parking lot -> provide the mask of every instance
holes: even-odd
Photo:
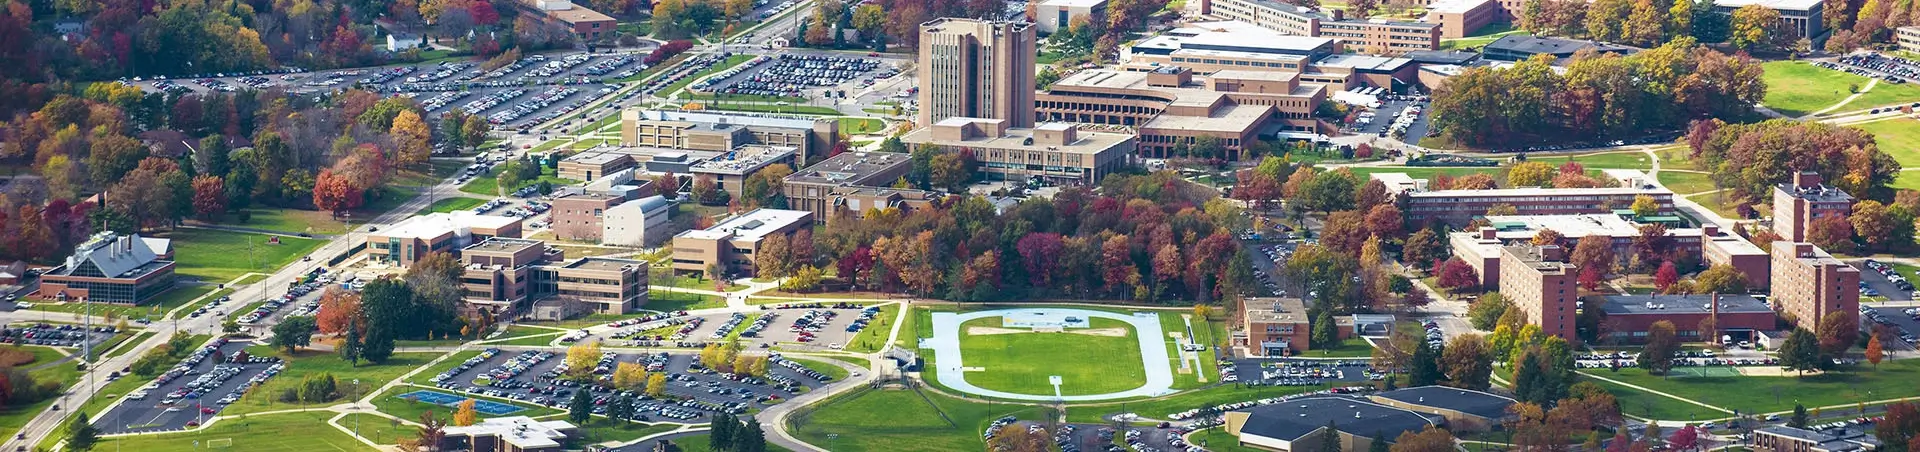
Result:
[[[1430,115],[1426,113],[1428,103],[1423,96],[1396,96],[1383,97],[1380,106],[1360,115],[1360,119],[1350,131],[1360,134],[1371,134],[1383,137],[1403,138],[1408,141],[1417,141],[1428,133]]]
[[[734,95],[843,98],[860,89],[870,87],[879,80],[899,75],[898,65],[885,64],[880,59],[829,55],[783,53],[778,55],[758,57],[728,73],[723,73],[689,86],[693,90],[724,96]]]
[[[1815,64],[1822,67],[1880,79],[1885,82],[1898,83],[1920,80],[1920,63],[1910,59],[1870,51],[1851,54],[1837,58],[1835,63],[1817,62]]]
[[[228,404],[238,401],[247,389],[263,382],[277,374],[284,366],[276,357],[249,357],[244,361],[235,359],[250,343],[228,342],[221,337],[197,350],[178,365],[155,378],[153,382],[131,393],[117,406],[106,413],[95,414],[96,426],[107,434],[181,430],[212,417]]]
[[[656,347],[666,346],[701,347],[706,343],[736,337],[749,348],[764,349],[777,345],[785,347],[820,347],[830,349],[842,349],[879,312],[879,308],[845,303],[836,304],[803,303],[797,304],[764,305],[761,312],[689,316],[684,313],[618,322],[610,325],[618,329],[598,336],[617,346]],[[583,334],[570,334],[561,340],[582,340],[590,336]]]
[[[113,326],[96,326],[90,330],[83,325],[31,322],[17,322],[0,329],[0,343],[19,345],[38,345],[54,347],[66,347],[79,348],[90,342],[97,346],[111,339],[117,331]]]
[[[1383,380],[1386,374],[1373,370],[1368,358],[1337,360],[1263,359],[1242,359],[1232,361],[1231,373],[1236,381],[1249,385],[1292,386],[1311,386],[1325,384],[1340,386]],[[1223,381],[1228,372],[1223,369]]]
[[[602,382],[610,382],[612,371],[620,361],[644,364],[650,372],[665,372],[669,381],[666,392],[669,397],[657,399],[640,394],[630,394],[640,401],[634,420],[646,422],[661,421],[695,423],[706,422],[713,412],[743,413],[750,408],[760,408],[792,397],[805,388],[816,388],[830,382],[829,378],[800,364],[772,353],[765,378],[718,373],[697,364],[697,355],[692,353],[618,354],[607,352],[594,372]],[[489,349],[448,372],[431,377],[436,386],[450,393],[484,396],[564,409],[575,391],[589,391],[595,396],[595,413],[605,414],[605,405],[615,396],[615,392],[598,384],[585,385],[562,379],[565,349],[512,351]]]
[[[1878,296],[1885,297],[1891,301],[1905,301],[1914,300],[1915,287],[1913,283],[1907,280],[1905,276],[1899,274],[1890,266],[1871,259],[1858,262],[1850,263],[1861,270],[1861,279],[1860,290],[1862,296]]]
[[[1189,450],[1181,437],[1187,430],[1180,427],[1129,427],[1124,430],[1115,430],[1111,425],[1089,424],[1061,424],[1057,431],[1049,432],[1057,449],[1062,452],[1118,452],[1128,450],[1143,452],[1150,451],[1180,451]],[[1047,424],[1031,421],[1017,421],[1010,418],[1002,418],[991,424],[983,436],[988,440],[1008,429],[1025,429],[1036,431],[1046,428]],[[1114,443],[1125,444],[1129,449]]]

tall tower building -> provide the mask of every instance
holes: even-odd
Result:
[[[1035,78],[1036,36],[1032,24],[1024,22],[1004,22],[942,17],[922,24],[920,30],[918,72],[920,81],[918,126],[925,127],[947,118],[960,117],[1006,120],[1010,128],[1031,128],[1035,118]]]

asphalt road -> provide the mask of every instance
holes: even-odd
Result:
[[[226,406],[215,402],[229,394],[244,392],[250,379],[272,367],[273,363],[232,364],[216,363],[210,357],[193,367],[193,371],[148,391],[148,395],[140,400],[126,399],[104,413],[93,413],[96,425],[104,434],[174,431],[186,428],[188,423],[210,419]],[[215,386],[198,399],[183,399],[171,404],[161,403],[167,394],[184,389],[196,378],[224,365],[229,366],[241,366],[243,371]],[[231,356],[252,344],[242,342],[232,342],[221,347],[220,352],[226,356]],[[203,413],[201,408],[211,409],[215,413]]]

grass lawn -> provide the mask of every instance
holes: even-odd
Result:
[[[726,303],[725,299],[719,296],[681,292],[653,291],[650,296],[650,300],[642,307],[646,309],[667,312],[671,311],[703,309],[725,307]]]
[[[474,198],[459,197],[457,198],[447,198],[437,200],[427,207],[420,210],[418,214],[423,215],[433,213],[443,213],[468,210],[485,203],[485,200]]]
[[[1748,376],[1729,377],[1675,376],[1667,378],[1651,375],[1640,369],[1623,369],[1618,373],[1593,371],[1588,373],[1715,405],[1744,412],[1762,413],[1790,411],[1797,401],[1810,408],[1818,406],[1851,405],[1863,400],[1879,400],[1920,395],[1920,388],[1911,383],[1920,377],[1920,361],[1900,360],[1881,363],[1877,370],[1870,366],[1858,366],[1846,372],[1831,372],[1819,375],[1772,377]],[[1642,395],[1632,398],[1617,393],[1624,411],[1638,415],[1644,403],[1636,397],[1658,396]],[[1696,412],[1700,416],[1725,417],[1726,413],[1708,413],[1706,409],[1676,401],[1683,409]]]
[[[136,334],[122,344],[139,344],[149,339],[157,333],[152,331],[144,331]],[[103,356],[103,359],[110,359],[126,353],[132,350],[134,346],[130,346],[120,349],[106,349],[110,352]]]
[[[884,121],[874,118],[848,117],[843,117],[835,119],[839,124],[840,131],[849,135],[858,135],[880,131],[885,125]]]
[[[1885,106],[1907,105],[1920,100],[1920,87],[1913,84],[1895,84],[1887,83],[1883,80],[1858,98],[1842,107],[1841,110],[1854,110]]]
[[[468,359],[478,356],[482,352],[479,350],[470,350],[452,354],[437,364],[419,373],[415,374],[409,382],[426,385],[430,384],[430,379],[442,373],[457,367]]]
[[[281,373],[255,389],[248,391],[242,400],[228,406],[221,414],[230,415],[294,408],[299,408],[299,404],[280,403],[277,399],[281,390],[299,387],[302,379],[310,375],[329,373],[337,379],[342,398],[325,404],[345,403],[434,359],[438,354],[424,353],[395,353],[385,363],[375,364],[362,361],[356,368],[332,353],[314,350],[301,350]],[[264,353],[285,357],[265,346],[254,346],[247,349],[249,353]],[[353,379],[360,379],[360,390],[351,389]]]
[[[1363,338],[1349,338],[1342,341],[1340,345],[1334,348],[1326,349],[1314,349],[1304,353],[1300,356],[1307,357],[1371,357],[1374,347]]]
[[[531,346],[546,346],[550,345],[564,333],[560,332],[552,332],[554,333],[520,337],[504,340],[497,342],[491,342],[485,345],[508,345]]]
[[[712,103],[747,102],[755,102],[776,103],[780,102],[797,103],[804,103],[809,100],[803,97],[748,94],[722,94],[690,93],[686,97],[690,99]]]
[[[679,447],[681,451],[694,452],[710,450],[711,439],[710,435],[702,434],[676,438],[672,440],[675,445]],[[769,452],[793,452],[790,450],[772,443],[768,443],[765,450]],[[831,444],[830,443],[816,443],[816,445],[823,444]],[[872,450],[888,450],[882,448]]]
[[[416,421],[427,411],[431,411],[439,418],[450,419],[456,408],[443,406],[401,398],[400,395],[422,390],[431,390],[513,405],[525,409],[511,414],[509,416],[523,415],[532,417],[562,413],[560,410],[516,402],[511,400],[477,397],[468,394],[426,387],[400,385],[394,387],[374,398],[372,403],[378,411],[404,419]],[[481,418],[498,417],[480,413]]]
[[[782,113],[810,115],[839,115],[839,111],[833,108],[807,105],[746,104],[722,104],[718,105],[705,105],[706,109],[711,110],[757,112]]]
[[[1549,157],[1543,156],[1529,160],[1544,162],[1557,166],[1568,161],[1575,161],[1590,169],[1652,169],[1652,160],[1646,153],[1634,151],[1636,152],[1620,152],[1584,155],[1567,157]]]
[[[419,193],[421,188],[448,177],[465,167],[471,161],[454,160],[432,160],[424,172],[417,169],[406,170],[398,174],[391,182],[380,188],[380,196],[353,212],[355,219],[372,218],[388,211]],[[287,208],[260,208],[247,209],[251,217],[244,223],[238,222],[237,215],[229,215],[229,220],[224,224],[292,233],[305,232],[320,234],[338,234],[346,232],[346,223],[334,217],[328,212]]]
[[[1513,30],[1512,25],[1504,23],[1491,23],[1476,31],[1470,36],[1462,38],[1443,40],[1441,44],[1441,50],[1450,50],[1480,47],[1490,43],[1505,35],[1514,34],[1529,35],[1526,31]]]
[[[826,375],[836,381],[844,379],[850,373],[845,368],[829,363],[815,359],[797,356],[787,357],[792,360],[800,363],[806,367]]]
[[[1852,94],[1850,87],[1863,87],[1869,82],[1865,77],[1817,67],[1805,61],[1774,61],[1763,64],[1764,73],[1763,78],[1767,89],[1763,104],[1772,109],[1788,116],[1800,116],[1832,106]]]
[[[186,228],[181,228],[160,235],[174,240],[176,271],[180,274],[218,282],[229,281],[249,272],[269,273],[293,262],[310,253],[324,242],[314,239],[270,236],[261,234]],[[267,244],[274,238],[280,240],[278,245]]]
[[[139,306],[99,303],[92,303],[91,312],[97,316],[110,316],[117,319],[146,317],[152,319],[157,319],[162,315],[196,298],[214,291],[216,286],[212,284],[189,284],[178,286],[151,299],[148,304]],[[35,304],[32,310],[69,313],[87,313],[89,308],[86,303],[72,302],[68,303],[49,303]]]
[[[967,329],[973,327],[1001,327],[1002,318],[981,318],[962,324],[961,351],[967,367],[983,367],[984,371],[968,372],[966,378],[968,382],[983,388],[1025,394],[1053,394],[1049,376],[1062,376],[1061,395],[1101,394],[1137,388],[1146,382],[1135,330],[1123,321],[1093,317],[1091,324],[1092,329],[1123,328],[1126,334],[1116,337],[1068,333],[1022,333],[979,335],[969,334]]]
[[[1174,375],[1174,389],[1189,389],[1201,387],[1218,381],[1215,348],[1224,338],[1216,339],[1207,323],[1196,318],[1192,324],[1193,342],[1209,346],[1206,351],[1198,352],[1199,362],[1193,373],[1180,374],[1181,359],[1177,343],[1170,337],[1165,341]],[[1183,336],[1187,336],[1188,326],[1179,312],[1161,312],[1160,317],[1163,331],[1167,333],[1177,333]]]
[[[1238,438],[1230,434],[1223,428],[1212,428],[1192,435],[1189,439],[1196,445],[1204,447],[1211,452],[1264,452],[1264,449],[1242,446],[1238,446]]]
[[[1045,418],[1045,410],[1039,407],[1000,403],[989,404],[948,397],[929,392],[922,395],[910,390],[873,390],[866,392],[840,396],[823,403],[809,415],[792,418],[789,431],[806,442],[838,452],[901,451],[948,451],[981,450],[985,447],[982,432],[992,420],[1008,415],[1035,420]],[[829,441],[828,434],[838,435]]]
[[[499,196],[503,195],[498,190],[498,179],[494,174],[482,177],[477,177],[460,187],[460,191],[483,196]],[[573,180],[557,177],[556,169],[543,166],[541,176],[537,179],[525,181],[514,187],[510,187],[506,192],[510,193],[524,187],[536,185],[543,180],[556,186],[573,185],[581,182]],[[551,140],[547,142],[556,144],[557,140]]]
[[[94,450],[127,450],[149,452],[190,451],[199,450],[206,441],[217,439],[232,439],[232,450],[271,452],[358,451],[373,451],[378,450],[360,442],[347,433],[325,423],[338,413],[322,412],[284,413],[222,420],[212,426],[195,432],[152,435],[141,435],[113,438],[102,438]]]
[[[1903,117],[1894,119],[1860,124],[1851,126],[1874,134],[1878,148],[1901,163],[1904,168],[1920,168],[1920,121]]]
[[[1294,394],[1323,389],[1328,386],[1261,386],[1244,388],[1236,384],[1223,384],[1204,389],[1189,391],[1165,397],[1117,403],[1075,406],[1068,409],[1067,418],[1069,422],[1105,423],[1101,418],[1106,415],[1132,412],[1143,417],[1161,419],[1172,413],[1193,409],[1206,405],[1219,405]]]
[[[1715,189],[1713,182],[1708,174],[1687,172],[1663,171],[1658,174],[1659,183],[1678,194],[1690,194],[1710,191]]]
[[[673,274],[671,269],[663,267],[649,267],[649,285],[657,287],[672,287],[701,290],[730,292],[743,289],[747,286],[727,282],[724,288],[717,289],[713,280],[704,277],[682,276]]]
[[[1713,211],[1719,215],[1726,218],[1740,218],[1739,214],[1736,208],[1738,200],[1734,199],[1731,193],[1723,191],[1710,194],[1703,194],[1687,198]],[[1896,181],[1895,186],[1899,186]]]
[[[883,348],[888,337],[898,316],[899,304],[880,306],[880,310],[873,320],[847,344],[845,350],[858,353],[867,353],[876,352]]]
[[[400,438],[416,437],[417,429],[389,418],[367,413],[351,413],[337,421],[342,426],[353,432],[357,428],[358,436],[368,439],[380,444],[393,444]]]

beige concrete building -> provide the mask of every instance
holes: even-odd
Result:
[[[462,248],[460,255],[465,266],[461,279],[465,300],[471,305],[509,316],[529,313],[534,303],[551,298],[582,304],[592,312],[611,314],[625,314],[641,308],[647,301],[649,295],[647,265],[641,261],[593,257],[566,260],[562,251],[537,240],[494,238]]]
[[[566,157],[559,163],[556,174],[560,178],[582,181],[593,181],[619,171],[633,168],[636,164],[633,158],[622,153],[588,151]]]
[[[891,188],[894,183],[904,177],[911,168],[910,156],[906,154],[875,152],[846,152],[799,171],[785,178],[782,186],[790,208],[812,212],[815,218],[830,221],[838,212],[862,213],[868,210],[884,208],[918,209],[930,206],[931,202],[942,197],[941,193],[914,189]]]
[[[1773,219],[1773,231],[1787,241],[1807,241],[1806,234],[1815,220],[1830,217],[1845,217],[1850,214],[1854,199],[1847,193],[1835,187],[1823,184],[1822,177],[1810,170],[1795,173],[1791,182],[1775,186],[1772,191]]]
[[[718,188],[725,191],[735,199],[742,197],[745,179],[757,172],[775,165],[786,165],[790,170],[797,163],[798,153],[797,148],[783,146],[745,145],[723,154],[691,165],[691,172],[696,180],[707,178],[714,180]]]
[[[710,266],[717,266],[723,274],[755,275],[755,253],[763,239],[777,234],[790,236],[798,231],[812,227],[814,216],[810,211],[767,209],[762,208],[732,217],[710,228],[682,232],[674,237],[672,247],[672,269],[677,272],[707,272]]]
[[[1428,13],[1422,20],[1428,23],[1438,25],[1443,39],[1466,38],[1476,31],[1502,18],[1505,14],[1499,3],[1494,0],[1438,0],[1428,5]]]
[[[559,195],[552,200],[551,213],[551,228],[558,239],[567,240],[600,241],[603,235],[603,218],[608,210],[627,201],[624,197],[598,193],[582,192],[573,192]]]
[[[699,111],[627,109],[621,112],[621,132],[623,146],[723,153],[750,144],[795,148],[802,161],[809,161],[823,157],[838,135],[838,122],[830,118],[770,114]]]
[[[1295,74],[1247,70],[1221,70],[1198,82],[1184,67],[1162,66],[1148,72],[1102,70],[1085,70],[1060,80],[1036,97],[1037,114],[1042,121],[1059,121],[1134,127],[1140,136],[1136,154],[1148,158],[1174,157],[1179,149],[1190,149],[1199,137],[1213,137],[1227,153],[1224,158],[1236,161],[1244,148],[1263,137],[1282,133],[1314,134],[1326,129],[1312,116],[1314,108],[1329,95],[1325,85],[1303,84]]]
[[[1818,322],[1827,314],[1836,312],[1857,316],[1859,307],[1859,284],[1861,276],[1859,271],[1810,243],[1781,241],[1771,243],[1771,300],[1776,310],[1800,327],[1809,331],[1817,331]]]
[[[457,211],[449,213],[437,213],[412,217],[367,234],[363,247],[371,260],[406,266],[433,252],[455,252],[471,244],[481,242],[494,237],[519,238],[522,230],[522,219],[517,217],[482,215],[467,211]]]
[[[1064,29],[1068,29],[1073,21],[1084,17],[1093,20],[1104,17],[1107,7],[1107,0],[1041,0],[1030,3],[1027,20],[1036,26],[1040,34],[1050,35]]]
[[[1036,43],[1034,25],[1022,22],[1000,22],[953,18],[941,18],[921,24],[918,55],[919,109],[918,125],[924,127],[952,117],[999,119],[1008,121],[1011,127],[1029,127],[1033,125]]]
[[[1574,265],[1562,263],[1566,250],[1555,245],[1537,246],[1519,244],[1503,246],[1500,265],[1499,291],[1513,305],[1525,312],[1527,323],[1540,326],[1542,334],[1558,336],[1571,342],[1578,342],[1576,324],[1578,304],[1577,271]]]
[[[1374,19],[1346,19],[1342,10],[1313,10],[1271,0],[1206,0],[1201,3],[1202,14],[1225,19],[1244,21],[1257,26],[1289,35],[1333,38],[1342,42],[1344,46],[1366,53],[1391,55],[1420,50],[1438,50],[1441,38],[1441,27],[1435,24]]]
[[[667,238],[672,204],[663,197],[656,195],[621,203],[605,210],[602,220],[601,242],[608,245],[642,247],[655,246]]]
[[[1192,23],[1121,48],[1121,59],[1130,70],[1150,71],[1159,66],[1178,66],[1190,69],[1197,75],[1206,76],[1220,71],[1235,70],[1271,73],[1277,72],[1297,74],[1299,83],[1326,85],[1328,92],[1364,87],[1401,88],[1418,82],[1418,64],[1407,58],[1364,55],[1343,53],[1348,48],[1335,38],[1284,33],[1236,20]]]
[[[950,152],[969,150],[989,180],[1011,180],[1038,179],[1055,184],[1094,184],[1108,174],[1129,164],[1136,147],[1135,136],[1130,133],[1080,130],[1078,126],[1062,123],[1047,123],[1028,129],[1012,128],[1009,121],[995,119],[949,118],[928,127],[916,130],[901,138],[912,149],[931,146]]]
[[[1902,51],[1914,53],[1920,53],[1920,26],[1906,26],[1895,29],[1895,36],[1897,44]]]

